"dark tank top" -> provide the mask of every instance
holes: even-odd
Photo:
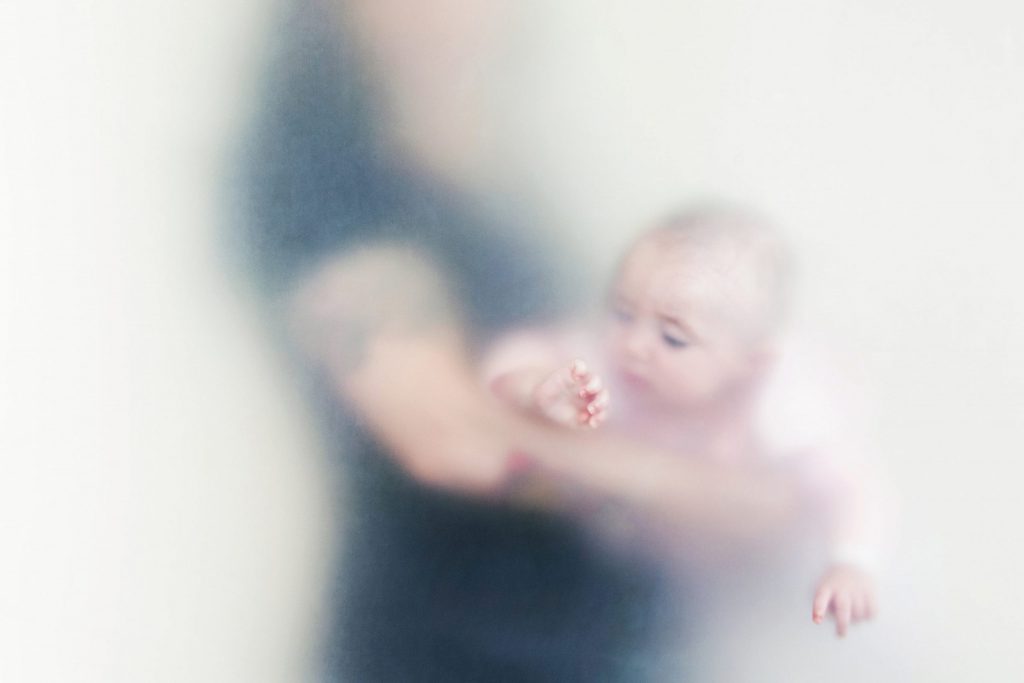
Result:
[[[551,514],[476,500],[422,486],[402,472],[353,416],[324,393],[317,406],[334,432],[345,471],[344,518],[345,535],[326,646],[326,679],[364,683],[414,681],[642,681],[634,665],[649,635],[655,587],[651,576],[624,559],[600,552],[572,522]],[[267,81],[267,92],[241,158],[240,210],[231,250],[246,257],[252,276],[269,298],[289,288],[295,277],[323,257],[351,247],[380,241],[409,243],[437,263],[450,280],[478,345],[507,327],[558,314],[557,279],[545,245],[479,214],[427,179],[396,168],[377,146],[373,117],[367,113],[363,84],[348,66],[337,35],[311,7],[300,3],[289,15]]]

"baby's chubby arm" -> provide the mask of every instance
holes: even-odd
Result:
[[[874,617],[877,605],[876,577],[882,536],[882,513],[889,496],[883,496],[880,475],[872,466],[876,449],[870,433],[866,398],[858,384],[839,369],[841,365],[819,348],[791,339],[762,392],[758,427],[768,454],[779,458],[796,476],[810,521],[828,553],[826,568],[815,586],[811,619],[818,624],[833,616],[837,635],[845,636],[851,623]]]
[[[553,335],[533,331],[510,335],[496,344],[485,357],[481,365],[483,377],[492,393],[507,404],[525,413],[558,425],[570,427],[597,427],[606,419],[609,395],[600,378],[580,360],[564,361]]]
[[[878,489],[867,472],[847,470],[832,466],[829,484],[825,492],[829,499],[827,514],[828,526],[826,530],[830,553],[829,564],[817,583],[813,600],[812,620],[819,625],[830,615],[834,618],[837,636],[846,636],[850,625],[873,618],[877,612],[878,600],[876,578],[878,567],[880,517],[878,499],[872,492]]]

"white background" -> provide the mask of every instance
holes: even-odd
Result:
[[[1006,681],[1022,668],[1021,447],[1024,441],[1024,277],[1020,268],[1024,201],[1024,10],[1012,2],[656,1],[529,0],[519,7],[527,40],[507,76],[501,134],[489,162],[496,186],[542,208],[548,221],[591,245],[599,264],[611,259],[628,232],[672,205],[706,195],[747,200],[787,226],[803,260],[801,323],[849,357],[874,398],[878,439],[902,503],[901,534],[881,620],[840,644],[788,614],[778,616],[787,636],[750,641],[746,662],[763,670],[733,672],[734,680]],[[230,280],[212,245],[222,217],[217,189],[233,137],[251,102],[272,17],[265,2],[93,3],[0,3],[0,485],[0,680],[295,681],[308,671],[333,529],[322,449],[279,359],[268,346],[244,289]]]

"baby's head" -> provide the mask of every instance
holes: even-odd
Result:
[[[686,409],[710,406],[749,385],[770,360],[774,340],[781,324],[787,297],[788,253],[783,242],[770,223],[751,213],[734,209],[707,207],[672,215],[641,236],[626,253],[610,291],[611,319],[609,337],[615,370],[631,390],[664,408]]]

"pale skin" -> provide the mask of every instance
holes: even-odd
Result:
[[[585,427],[596,428],[606,419],[609,400],[609,394],[599,376],[591,372],[582,360],[577,359],[563,367],[553,369],[544,367],[528,367],[498,376],[491,381],[491,390],[511,405],[556,424],[572,428]]]
[[[586,430],[565,431],[505,407],[480,385],[442,279],[429,263],[404,249],[377,245],[360,253],[329,259],[306,279],[288,305],[295,340],[309,361],[328,376],[337,399],[352,407],[388,447],[389,456],[422,483],[488,499],[519,498],[524,506],[538,503],[520,495],[510,463],[516,453],[529,452],[532,476],[546,478],[597,499],[614,501],[640,515],[661,518],[673,529],[739,547],[790,527],[801,507],[801,496],[791,480],[774,472],[733,472],[623,439],[596,439]],[[484,81],[476,68],[492,42],[508,0],[413,4],[376,0],[352,0],[335,4],[360,39],[395,127],[399,155],[459,187],[475,185],[484,127],[477,84]],[[430,400],[409,389],[410,383],[431,387]],[[571,506],[558,511],[579,515]]]
[[[535,506],[539,502],[520,493],[521,472],[510,466],[528,453],[531,475],[571,489],[574,494],[539,503],[558,507],[557,512],[584,517],[574,505],[561,502],[583,498],[611,501],[644,515],[656,515],[697,533],[742,546],[759,534],[786,528],[795,518],[801,496],[791,481],[775,475],[741,476],[680,462],[674,455],[626,441],[590,438],[584,429],[570,433],[506,407],[481,385],[444,278],[422,255],[396,245],[375,245],[327,259],[301,283],[287,303],[293,338],[307,360],[329,379],[337,399],[352,408],[387,447],[388,455],[420,482],[462,494]],[[474,185],[482,175],[475,170],[484,142],[482,85],[488,82],[478,65],[485,62],[503,25],[509,0],[467,0],[409,4],[392,0],[351,0],[333,3],[356,38],[392,128],[402,131],[388,136],[408,163],[460,188]],[[430,387],[429,400],[409,387]]]
[[[786,528],[795,521],[801,502],[798,489],[791,480],[774,472],[736,472],[623,439],[596,438],[589,430],[566,430],[511,410],[482,387],[440,274],[414,251],[395,246],[376,246],[330,259],[307,279],[290,301],[293,337],[308,359],[325,371],[339,400],[351,406],[374,432],[398,464],[424,484],[482,498],[516,500],[516,455],[529,454],[531,474],[571,490],[573,494],[545,503],[565,514],[586,514],[590,506],[577,507],[578,500],[612,502],[641,516],[664,520],[682,532],[740,546]],[[413,386],[431,386],[429,401],[421,392],[409,390]],[[433,319],[423,319],[423,310],[434,310]],[[538,504],[528,496],[522,504]]]
[[[699,449],[736,462],[751,463],[743,437],[749,416],[744,395],[771,361],[771,351],[766,344],[754,344],[742,339],[725,322],[729,316],[715,314],[723,302],[711,301],[705,293],[716,284],[708,278],[689,277],[686,259],[667,257],[664,245],[640,243],[626,260],[611,293],[612,322],[605,340],[612,372],[622,376],[626,396],[610,397],[641,406],[642,415],[633,410],[633,431],[655,440],[696,444]],[[592,392],[566,381],[587,367],[579,360],[559,365],[554,353],[546,367],[534,360],[530,366],[508,369],[491,382],[497,395],[525,413],[564,427],[595,426],[606,420],[610,396],[598,378],[588,371],[585,378]],[[837,636],[844,637],[852,624],[873,618],[877,610],[877,592],[872,574],[854,564],[838,563],[829,566],[817,582],[812,602],[812,619],[817,625],[832,617]],[[857,516],[833,499],[837,522],[830,534],[845,539]],[[515,358],[515,342],[497,353]]]
[[[845,637],[850,625],[874,618],[877,611],[877,595],[873,577],[861,568],[851,565],[838,564],[829,567],[819,581],[813,600],[812,619],[816,624],[821,624],[830,616],[834,619],[837,636]]]

